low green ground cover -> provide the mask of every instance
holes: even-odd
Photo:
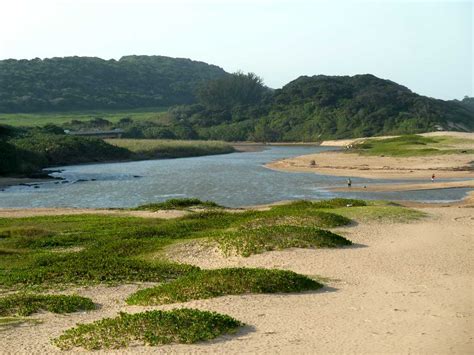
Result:
[[[16,294],[15,294],[0,298],[0,317],[17,316],[28,316],[41,310],[56,313],[70,313],[82,310],[92,310],[96,308],[93,302],[88,298],[78,296],[58,295]]]
[[[290,248],[333,248],[347,246],[353,243],[341,236],[326,230],[315,227],[284,225],[276,226],[265,226],[253,229],[243,229],[235,231],[226,231],[218,232],[213,238],[225,255],[231,255],[236,254],[244,256],[248,256],[268,251]]]
[[[175,158],[197,156],[222,154],[231,153],[235,151],[232,145],[224,142],[218,141],[181,140],[151,139],[107,139],[106,142],[114,146],[126,149],[133,153],[135,159],[140,159]]]
[[[375,139],[369,139],[362,143],[355,145],[354,150],[350,150],[366,155],[373,155],[396,156],[402,157],[415,156],[426,156],[444,154],[474,154],[474,149],[460,148],[456,146],[469,144],[474,145],[474,140],[464,139],[452,137],[426,137],[418,135],[406,135],[393,138],[379,140]]]
[[[257,211],[253,210],[234,212],[214,208],[212,202],[205,205],[213,207],[207,211],[193,212],[183,217],[169,220],[110,215],[47,216],[22,218],[0,218],[0,289],[47,288],[75,284],[117,283],[143,281],[160,282],[173,280],[196,271],[196,267],[168,261],[162,252],[174,243],[200,239],[219,245],[225,252],[246,255],[290,247],[336,247],[350,245],[350,241],[334,233],[324,229],[348,225],[352,218],[356,220],[368,219],[405,221],[421,217],[421,213],[398,206],[380,203],[364,206],[365,202],[354,200],[332,200],[324,202],[301,201],[274,207],[267,211]],[[172,201],[169,206],[176,209],[176,204]]]
[[[364,207],[356,206],[349,208],[340,208],[332,209],[331,211],[347,218],[361,222],[371,222],[388,223],[406,223],[417,220],[426,216],[426,214],[420,211],[404,207],[391,202],[381,201],[372,201]]]
[[[138,122],[146,121],[147,122],[161,122],[168,108],[166,107],[160,107],[156,108],[145,108],[133,110],[90,110],[82,111],[60,112],[20,113],[0,113],[0,124],[8,125],[18,127],[26,127],[43,126],[48,124],[61,125],[75,121],[88,121],[95,118],[105,119],[113,123],[117,123],[124,118],[130,118]]]
[[[194,272],[170,282],[162,284],[153,288],[141,290],[130,296],[127,300],[128,304],[143,305],[156,305],[180,302],[184,302],[199,299],[204,299],[227,295],[236,295],[250,293],[264,293],[297,292],[320,289],[323,285],[307,277],[290,271],[277,270],[239,268],[224,268],[226,269],[206,270],[201,270]]]
[[[141,205],[135,208],[135,210],[148,210],[152,211],[165,210],[175,210],[186,209],[191,207],[210,208],[221,208],[223,207],[211,201],[202,201],[198,199],[194,198],[180,198],[178,199],[170,199],[163,202]]]
[[[89,350],[112,349],[122,348],[132,344],[141,344],[154,346],[163,344],[180,343],[189,344],[212,339],[224,334],[234,332],[244,324],[226,315],[192,309],[176,309],[169,311],[151,311],[134,314],[120,313],[119,317],[103,319],[90,324],[80,324],[75,328],[65,331],[63,335],[53,340],[54,344],[63,350],[69,350],[79,346]]]

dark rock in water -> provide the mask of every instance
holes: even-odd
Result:
[[[93,178],[91,179],[89,180],[91,181],[97,181],[97,179]]]
[[[133,175],[133,178],[140,178],[143,176]]]
[[[79,179],[74,182],[78,183],[81,182],[86,182],[90,180],[84,179]]]
[[[35,190],[36,189],[41,187],[38,185],[34,185]]]
[[[70,182],[66,180],[64,180],[60,182],[62,183],[60,184],[65,184]]]

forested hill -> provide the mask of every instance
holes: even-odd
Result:
[[[167,106],[194,102],[196,89],[203,82],[224,76],[228,73],[219,67],[187,59],[173,58],[161,56],[126,56],[118,60],[107,60],[91,57],[73,57],[25,60],[17,60],[9,59],[0,61],[0,112],[23,112],[62,111],[92,109],[114,109]]]
[[[421,96],[396,83],[366,74],[351,76],[302,76],[277,90],[269,91],[262,86],[260,91],[255,89],[256,78],[247,77],[247,85],[242,84],[243,75],[222,78],[208,83],[209,90],[201,90],[198,104],[176,108],[169,111],[176,122],[193,128],[201,138],[232,140],[276,141],[316,141],[324,139],[424,132],[441,129],[473,131],[474,127],[474,109],[458,101],[445,101]],[[241,91],[256,92],[257,101],[246,99],[236,103],[236,86]],[[246,98],[245,94],[237,97]]]

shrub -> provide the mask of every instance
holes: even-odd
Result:
[[[192,309],[176,309],[169,311],[151,311],[134,314],[120,313],[119,317],[103,319],[90,324],[80,324],[75,328],[65,331],[63,335],[53,340],[54,344],[63,350],[67,350],[77,347],[82,347],[88,350],[111,349],[123,348],[133,343],[141,343],[153,346],[174,343],[183,343],[188,344],[212,339],[223,334],[235,331],[235,329],[244,324],[226,315]]]
[[[128,304],[151,305],[155,305],[179,302],[184,302],[197,299],[204,299],[226,295],[232,295],[252,293],[302,292],[300,291],[315,290],[321,288],[321,284],[307,277],[290,271],[258,269],[234,268],[225,268],[227,269],[207,270],[202,270],[196,271],[170,282],[162,284],[157,287],[141,290],[130,296],[127,300]]]
[[[70,313],[82,310],[92,310],[96,308],[93,302],[88,298],[78,296],[56,295],[45,295],[23,294],[16,294],[0,298],[0,316],[27,316],[39,311],[43,310],[55,313]]]
[[[220,206],[214,202],[210,201],[202,201],[198,199],[194,198],[181,198],[177,199],[170,199],[163,202],[141,205],[135,208],[137,210],[149,210],[153,211],[162,210],[172,210],[183,209],[191,207],[214,208],[220,208]]]
[[[212,238],[226,255],[237,253],[243,256],[248,256],[266,251],[296,247],[301,248],[320,248],[324,247],[333,248],[352,244],[350,241],[341,236],[331,232],[314,227],[284,225],[265,227],[247,230],[227,231],[219,233]]]

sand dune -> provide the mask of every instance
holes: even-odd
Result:
[[[166,309],[185,306],[229,314],[249,325],[235,335],[222,337],[212,342],[192,345],[171,345],[155,348],[139,346],[120,351],[120,353],[269,353],[422,353],[427,354],[470,353],[474,351],[472,336],[474,332],[473,303],[474,260],[473,255],[474,205],[471,198],[461,206],[421,208],[429,217],[410,223],[362,223],[348,228],[339,228],[338,232],[350,238],[356,244],[349,248],[329,250],[295,249],[265,253],[247,258],[237,257],[225,258],[215,251],[191,246],[171,252],[174,259],[208,268],[231,266],[242,266],[286,269],[312,276],[324,276],[327,287],[320,292],[292,294],[228,296],[219,298],[157,307],[126,306],[124,299],[142,285],[79,288],[65,291],[91,297],[102,306],[97,311],[64,315],[44,313],[33,317],[44,322],[35,326],[27,325],[1,332],[0,352],[39,354],[59,352],[49,341],[77,322],[87,322],[116,315],[118,311],[137,312],[147,309]]]

